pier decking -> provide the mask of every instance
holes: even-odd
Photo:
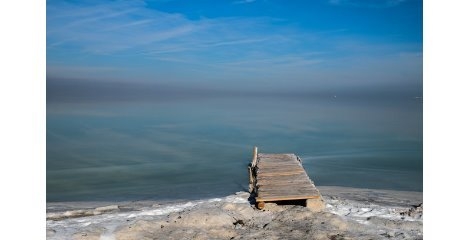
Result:
[[[315,210],[320,210],[325,207],[320,193],[306,173],[302,166],[300,158],[293,154],[275,154],[257,153],[257,149],[255,146],[253,160],[249,167],[250,181],[250,191],[255,194],[257,206],[260,209],[264,208],[264,204],[267,202],[292,201],[305,201],[305,206]]]

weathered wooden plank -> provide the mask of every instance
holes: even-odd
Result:
[[[290,200],[298,199],[317,198],[321,198],[321,195],[319,194],[296,194],[298,195],[290,194],[286,194],[282,195],[268,195],[258,196],[256,199],[256,201],[261,201],[261,199],[264,199],[265,201],[268,199],[280,199],[287,200],[292,199]]]
[[[280,176],[295,175],[301,173],[301,171],[291,171],[289,172],[283,172],[267,173],[263,173],[263,176]]]
[[[293,154],[266,154],[260,153],[259,155],[258,153],[258,158],[262,159],[263,160],[268,161],[272,159],[293,159],[297,160],[297,156]]]
[[[316,188],[309,182],[303,181],[305,182],[293,182],[275,183],[263,183],[259,185],[257,185],[259,189],[260,188],[265,188],[265,189],[270,187],[285,188],[295,187],[295,189],[300,188],[308,187],[309,188]]]
[[[305,188],[312,189],[316,189],[314,188],[316,187],[311,184],[307,183],[303,183],[301,184],[283,184],[285,185],[277,184],[269,184],[258,186],[258,189],[269,189],[273,188],[280,189],[285,189],[289,191],[296,191],[296,190]]]
[[[277,197],[298,196],[318,196],[321,194],[318,192],[313,192],[310,190],[311,191],[288,192],[265,192],[258,192],[258,197],[261,198],[265,198],[272,197],[270,198]]]
[[[280,176],[276,178],[276,176],[272,176],[259,179],[257,179],[257,183],[263,184],[268,183],[282,183],[280,184],[287,182],[298,182],[302,181],[309,182],[311,183],[310,179],[296,177],[296,175],[288,175],[284,176]],[[292,179],[287,178],[290,176],[293,176]]]
[[[304,172],[302,171],[304,170],[293,170],[287,171],[283,170],[285,171],[281,171],[263,172],[257,173],[257,176],[264,177],[271,177],[280,176],[278,177],[289,175],[297,175]]]
[[[261,166],[257,168],[257,171],[260,172],[264,171],[279,170],[284,170],[282,169],[288,170],[295,169],[299,169],[303,170],[302,166],[299,165],[295,166],[281,166],[277,165],[279,166]]]
[[[264,176],[263,173],[256,175],[258,176],[257,178],[258,180],[265,179],[283,179],[300,178],[308,178],[308,177],[304,171],[300,172],[299,172],[296,174],[288,177],[286,176]]]
[[[281,185],[279,186],[286,185],[293,185],[301,187],[305,185],[314,187],[314,184],[308,179],[297,179],[297,180],[279,181],[257,181],[256,185]]]
[[[300,162],[296,160],[298,159],[282,158],[271,159],[265,160],[267,159],[257,158],[259,159],[258,163],[300,163]]]
[[[267,161],[262,159],[261,160],[257,162],[260,164],[278,164],[282,163],[289,164],[300,164],[300,162],[296,160],[290,159],[272,159]]]
[[[312,188],[305,184],[301,185],[295,184],[287,184],[285,185],[262,185],[256,186],[259,191],[299,191],[302,189],[312,189]]]
[[[306,188],[304,189],[296,189],[296,191],[290,191],[285,189],[283,190],[271,189],[267,189],[262,191],[258,191],[258,197],[271,196],[279,196],[294,195],[298,196],[299,195],[318,195],[314,189],[310,189]]]
[[[293,187],[285,186],[265,186],[261,188],[260,187],[258,192],[276,193],[276,194],[280,192],[291,192],[295,193],[305,191],[311,191],[312,193],[316,191],[316,188],[312,186],[305,185],[301,186],[298,186],[294,188]]]
[[[296,157],[296,155],[292,153],[258,153],[258,156],[261,157],[267,158],[272,157],[289,156]]]
[[[255,172],[260,173],[268,173],[279,172],[296,171],[304,172],[304,169],[299,167],[295,167],[297,168],[273,168],[259,169]]]
[[[276,175],[277,174],[282,175],[282,173],[289,172],[295,173],[299,174],[304,172],[304,170],[302,169],[270,169],[272,170],[267,171],[269,170],[261,171],[257,171],[257,175],[260,176]]]
[[[300,168],[286,169],[278,169],[272,168],[274,169],[268,169],[256,172],[258,175],[271,174],[271,175],[276,173],[291,172],[303,173],[304,171],[304,170]]]
[[[298,172],[295,176],[291,176],[293,177],[302,178],[308,178],[308,177],[304,171],[303,169],[296,169],[294,170]],[[271,177],[265,176],[261,176],[265,173],[268,173],[266,172],[259,172],[261,173],[257,175],[261,177],[260,178],[266,177],[267,178],[276,178],[275,176]],[[301,170],[303,171],[298,171]],[[283,177],[278,177],[281,178]]]
[[[296,163],[297,162],[268,162],[258,163],[258,167],[261,168],[261,167],[278,166],[284,166],[288,167],[301,166],[300,162]]]
[[[295,170],[293,169],[300,170],[298,169],[303,170],[302,166],[261,166],[256,168],[257,172],[269,171],[274,170]]]
[[[302,173],[298,173],[293,175],[287,176],[275,176],[277,175],[269,176],[260,176],[256,179],[259,181],[284,181],[300,179],[308,179]]]
[[[272,167],[301,167],[301,165],[300,163],[284,162],[274,163],[276,162],[271,162],[267,163],[259,163],[257,167],[263,169],[261,168]]]
[[[291,182],[292,183],[303,182],[307,182],[308,184],[312,184],[312,182],[307,178],[293,177],[292,179],[284,178],[279,178],[271,177],[273,178],[258,179],[257,183],[260,184],[269,184],[267,183],[277,184],[275,183],[283,184]],[[294,174],[293,176],[295,176]]]
[[[295,191],[281,190],[270,189],[270,190],[263,191],[259,191],[258,193],[258,197],[275,196],[288,196],[293,195],[291,196],[307,195],[314,196],[319,194],[318,190],[316,191],[313,189],[300,189]]]
[[[317,192],[316,194],[315,189],[309,188],[305,188],[303,189],[297,189],[294,191],[286,189],[267,189],[260,191],[258,191],[258,195],[259,197],[272,196],[279,196],[296,195],[294,196],[303,195],[317,195]]]
[[[290,196],[316,196],[321,195],[317,193],[303,192],[296,193],[288,192],[284,192],[286,193],[278,194],[259,194],[258,197],[261,198],[278,198]]]
[[[294,200],[311,199],[318,199],[322,197],[320,195],[316,196],[304,195],[306,196],[291,196],[275,197],[257,198],[256,197],[256,202],[272,202],[277,201]]]
[[[290,164],[285,163],[273,164],[269,163],[271,164],[258,164],[257,169],[274,168],[304,168],[299,164],[294,164],[288,163]]]
[[[266,160],[267,159],[257,158],[259,159],[258,163],[261,164],[282,164],[280,163],[289,164],[301,164],[300,162],[295,159],[285,158],[276,159],[272,159]]]

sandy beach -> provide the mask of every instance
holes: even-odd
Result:
[[[327,206],[322,212],[313,212],[305,207],[297,205],[279,205],[272,203],[266,205],[265,209],[259,211],[249,200],[249,192],[238,192],[229,196],[196,201],[182,201],[175,203],[161,203],[150,201],[122,202],[112,203],[107,202],[47,203],[47,239],[115,239],[119,240],[130,239],[337,239],[423,239],[423,215],[422,192],[415,192],[363,189],[339,187],[318,187]]]

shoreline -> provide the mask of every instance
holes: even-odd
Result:
[[[164,205],[179,204],[194,201],[204,201],[217,198],[222,198],[227,196],[215,196],[211,197],[207,197],[192,199],[163,199],[161,200],[157,199],[131,200],[133,199],[119,201],[105,200],[77,201],[54,201],[46,202],[46,213],[57,211],[83,209],[87,209],[111,205],[122,205],[126,206],[130,205],[145,206],[151,206],[155,204]],[[316,186],[320,191],[322,195],[337,196],[352,198],[352,195],[348,196],[348,194],[355,192],[359,194],[357,198],[367,193],[385,195],[392,194],[396,196],[400,196],[403,198],[419,199],[416,196],[422,195],[422,191],[395,190],[385,189],[361,188],[337,186]],[[238,192],[243,192],[246,190],[241,190]],[[361,201],[361,198],[356,199]]]
[[[402,239],[422,239],[422,192],[350,188],[350,187],[317,186],[326,202],[326,209],[315,214],[303,206],[267,204],[264,210],[257,210],[248,202],[249,192],[240,192],[224,197],[190,201],[159,202],[155,201],[99,202],[77,202],[47,203],[47,239],[151,239],[156,237],[166,239],[241,239],[253,238],[282,239],[288,238],[301,239],[305,238],[324,239]]]

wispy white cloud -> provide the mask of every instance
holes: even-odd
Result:
[[[246,4],[255,2],[257,0],[241,0],[237,1],[234,1],[233,4]]]
[[[227,67],[230,62],[235,63],[255,55],[260,55],[267,59],[278,55],[283,52],[296,56],[296,51],[292,51],[294,44],[298,44],[307,39],[314,39],[303,34],[296,34],[295,30],[282,26],[282,19],[273,19],[265,17],[233,17],[189,19],[183,15],[176,13],[168,13],[148,8],[144,4],[137,2],[110,2],[97,5],[79,5],[71,3],[65,3],[48,7],[47,30],[47,48],[51,51],[57,49],[63,52],[69,51],[81,55],[146,56],[160,61],[177,62],[184,62],[198,64],[205,62],[209,66]],[[260,62],[258,57],[252,63]]]
[[[344,6],[358,7],[371,8],[384,8],[393,7],[398,5],[406,1],[407,0],[329,0],[329,3],[333,5]]]
[[[47,33],[49,47],[56,45],[66,43],[77,48],[82,51],[94,54],[107,53],[112,53],[163,41],[173,39],[197,30],[203,25],[195,25],[188,21],[182,16],[178,14],[170,14],[146,9],[145,5],[133,4],[124,1],[124,3],[114,4],[109,3],[96,6],[86,6],[69,4],[48,8]]]
[[[254,28],[259,27],[269,20],[261,18],[250,19],[236,18],[207,19],[191,20],[179,14],[167,13],[147,8],[143,5],[118,2],[103,4],[98,6],[74,5],[70,3],[52,7],[48,7],[47,29],[48,47],[67,44],[72,45],[80,50],[93,54],[106,53],[113,53],[138,47],[151,52],[164,52],[169,49],[162,49],[162,46],[167,46],[169,41],[172,41],[172,45],[189,46],[195,46],[199,49],[204,46],[209,47],[240,44],[250,44],[269,39],[261,33],[257,34],[243,31],[242,28]]]
[[[128,27],[134,27],[139,25],[143,25],[150,24],[155,20],[149,19],[145,19],[147,20],[142,20],[130,22],[126,24],[121,25],[112,27],[108,29],[105,29],[105,31],[110,31],[118,29],[122,29]]]
[[[242,39],[230,41],[224,41],[211,43],[208,45],[214,46],[212,47],[220,46],[235,45],[251,43],[257,43],[269,40],[268,38],[260,38],[256,39]]]

